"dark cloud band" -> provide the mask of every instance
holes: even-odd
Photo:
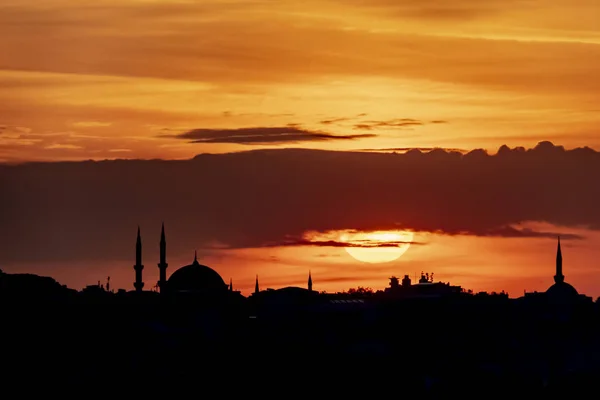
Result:
[[[539,231],[521,228],[528,221],[544,222],[558,226],[600,230],[600,153],[589,148],[569,150],[543,141],[532,149],[502,147],[494,156],[480,149],[462,153],[436,149],[429,152],[412,151],[402,154],[321,151],[304,149],[262,150],[225,154],[205,154],[186,161],[146,160],[56,163],[34,163],[14,166],[0,165],[0,238],[0,262],[57,261],[118,259],[129,256],[137,224],[141,225],[150,258],[157,250],[160,223],[164,220],[170,236],[170,251],[183,253],[207,243],[223,243],[229,248],[262,247],[270,244],[285,245],[288,238],[302,238],[307,231],[323,232],[352,229],[366,231],[407,229],[444,234],[504,237],[555,237],[560,232],[565,239],[579,238],[559,231]],[[347,246],[343,243],[305,243],[288,241],[287,245]]]

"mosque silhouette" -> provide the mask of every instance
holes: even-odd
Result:
[[[197,251],[195,251],[193,262],[174,271],[167,280],[167,248],[164,222],[161,227],[159,261],[158,265],[159,273],[159,279],[156,286],[161,294],[174,295],[181,295],[185,294],[209,297],[221,297],[234,294],[239,296],[239,292],[233,290],[233,283],[231,279],[228,285],[218,272],[211,268],[198,262]],[[143,280],[142,243],[140,228],[138,227],[136,243],[136,261],[133,267],[135,272],[134,291],[138,293],[142,292],[145,285]],[[281,293],[289,293],[294,291],[307,292],[313,292],[311,272],[309,270],[307,288],[287,287],[280,289]],[[256,278],[254,294],[258,294],[260,290],[257,274]]]

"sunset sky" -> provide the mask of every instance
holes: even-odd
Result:
[[[143,238],[146,288],[156,283],[160,226],[163,220],[167,230],[169,273],[192,261],[195,248],[201,262],[213,267],[246,295],[253,287],[256,273],[263,288],[305,284],[310,269],[315,289],[335,291],[357,286],[386,287],[388,276],[432,272],[438,279],[476,290],[507,290],[512,297],[551,286],[557,235],[562,234],[565,279],[586,295],[600,296],[600,152],[600,3],[596,0],[307,0],[303,1],[167,0],[0,0],[0,163],[0,250],[0,270],[48,275],[76,289],[110,277],[115,286],[132,289],[135,235],[140,224]],[[358,261],[345,252],[341,234],[347,231],[414,231],[411,247],[396,261],[373,264]],[[8,166],[28,161],[46,161],[52,164]],[[86,162],[127,158],[139,161]],[[427,154],[401,153],[416,148]]]

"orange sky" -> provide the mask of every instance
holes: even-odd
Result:
[[[92,2],[69,0],[4,0],[0,6],[0,124],[6,127],[0,138],[0,160],[139,157],[186,158],[201,152],[226,152],[250,147],[236,144],[199,145],[172,138],[156,137],[165,127],[172,132],[200,128],[233,128],[295,124],[336,134],[356,133],[355,121],[340,121],[324,126],[318,121],[337,118],[356,118],[381,121],[393,119],[442,120],[448,123],[401,128],[377,128],[378,137],[334,143],[289,143],[285,146],[346,149],[430,146],[497,149],[501,144],[531,146],[544,139],[570,147],[584,145],[599,148],[600,140],[595,132],[599,119],[600,81],[596,76],[600,58],[600,4],[593,0],[506,1],[440,0],[424,2],[413,0],[320,0],[298,2],[213,0],[195,1],[99,0]]]
[[[600,94],[600,3],[596,0],[429,0],[308,0],[303,2],[214,0],[191,1],[159,0],[3,0],[0,9],[0,162],[121,158],[186,159],[200,153],[218,153],[261,148],[300,147],[333,150],[438,147],[465,149],[482,148],[495,152],[501,145],[532,147],[543,139],[571,148],[585,145],[599,150]],[[549,239],[528,239],[518,244],[512,239],[434,236],[436,245],[421,249],[414,246],[399,260],[365,275],[365,286],[385,287],[388,275],[433,270],[439,277],[481,290],[543,289],[551,283],[555,244]],[[367,268],[361,263],[349,263],[350,273],[331,266],[349,258],[341,249],[327,249],[334,257],[316,257],[325,250],[294,248],[239,251],[233,258],[219,257],[209,260],[249,289],[256,271],[276,285],[279,274],[302,283],[309,263],[321,288],[340,289],[359,284],[356,280],[320,285],[319,276],[356,276],[353,268]],[[175,135],[197,130],[213,130],[231,135],[230,129],[291,126],[304,132],[349,136],[345,139],[242,143],[234,136],[225,143],[192,143]],[[572,283],[600,292],[589,285],[588,275],[598,257],[592,250],[582,248],[575,254],[565,251],[566,276],[574,276]],[[248,258],[248,271],[229,274],[227,265],[237,257]],[[538,263],[525,284],[515,277],[520,265]],[[453,260],[480,265],[483,272],[463,272]],[[65,283],[82,286],[84,279],[56,270]],[[592,246],[596,237],[592,234],[572,246]],[[114,268],[129,268],[130,261],[118,260]],[[127,274],[115,279],[128,288]],[[570,273],[570,260],[580,262]],[[42,267],[28,264],[30,271]]]

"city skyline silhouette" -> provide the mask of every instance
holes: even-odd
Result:
[[[134,279],[131,290],[111,288],[110,280],[75,291],[49,278],[28,274],[6,274],[0,270],[0,303],[5,311],[2,338],[16,346],[6,352],[2,362],[11,378],[7,388],[21,379],[52,380],[52,387],[64,392],[72,390],[73,382],[91,387],[103,381],[118,383],[121,388],[146,390],[138,384],[146,379],[155,380],[154,389],[187,390],[200,370],[196,359],[202,359],[201,369],[209,367],[205,388],[209,388],[221,374],[218,369],[233,356],[249,360],[259,358],[266,364],[256,370],[228,373],[237,379],[252,381],[267,374],[286,387],[296,386],[307,362],[321,356],[332,361],[316,363],[309,368],[318,378],[300,391],[310,392],[315,384],[326,391],[344,392],[368,387],[382,378],[395,376],[404,388],[418,391],[429,398],[439,398],[469,389],[482,390],[494,387],[497,393],[508,395],[517,391],[531,395],[544,395],[589,390],[600,367],[600,346],[596,333],[600,331],[600,301],[580,293],[568,283],[560,237],[556,244],[553,284],[544,292],[527,292],[519,299],[510,299],[505,292],[479,293],[434,279],[434,273],[422,272],[414,283],[409,275],[389,277],[389,287],[376,291],[361,287],[341,293],[320,292],[313,287],[312,271],[308,272],[306,287],[261,288],[256,274],[254,293],[245,297],[210,267],[200,264],[195,253],[193,263],[178,268],[147,291],[143,273],[142,242],[139,229],[135,246],[135,263],[129,271]],[[361,383],[351,389],[324,378],[330,368],[358,361],[370,364],[369,371],[360,371]],[[92,350],[121,354],[117,360],[80,358],[81,350]],[[164,271],[168,260],[165,231],[161,228],[160,261],[155,268]],[[27,340],[26,332],[39,329],[48,324],[53,326],[33,342]],[[399,363],[391,370],[386,359],[400,357]],[[421,341],[419,346],[405,346],[412,341]],[[54,364],[60,353],[62,365]],[[488,343],[483,349],[478,340]]]
[[[487,393],[509,396],[577,395],[577,389],[589,390],[600,372],[600,109],[600,19],[600,3],[588,0],[506,1],[325,0],[321,1],[222,0],[188,1],[96,0],[93,4],[74,0],[4,0],[0,9],[0,148],[0,337],[6,394],[13,383],[22,397],[30,389],[44,388],[47,398],[55,388],[59,395],[131,390],[136,396],[190,393],[248,394],[280,385],[283,398],[295,395],[355,396],[363,389],[373,397],[419,393],[419,397],[442,398]]]

